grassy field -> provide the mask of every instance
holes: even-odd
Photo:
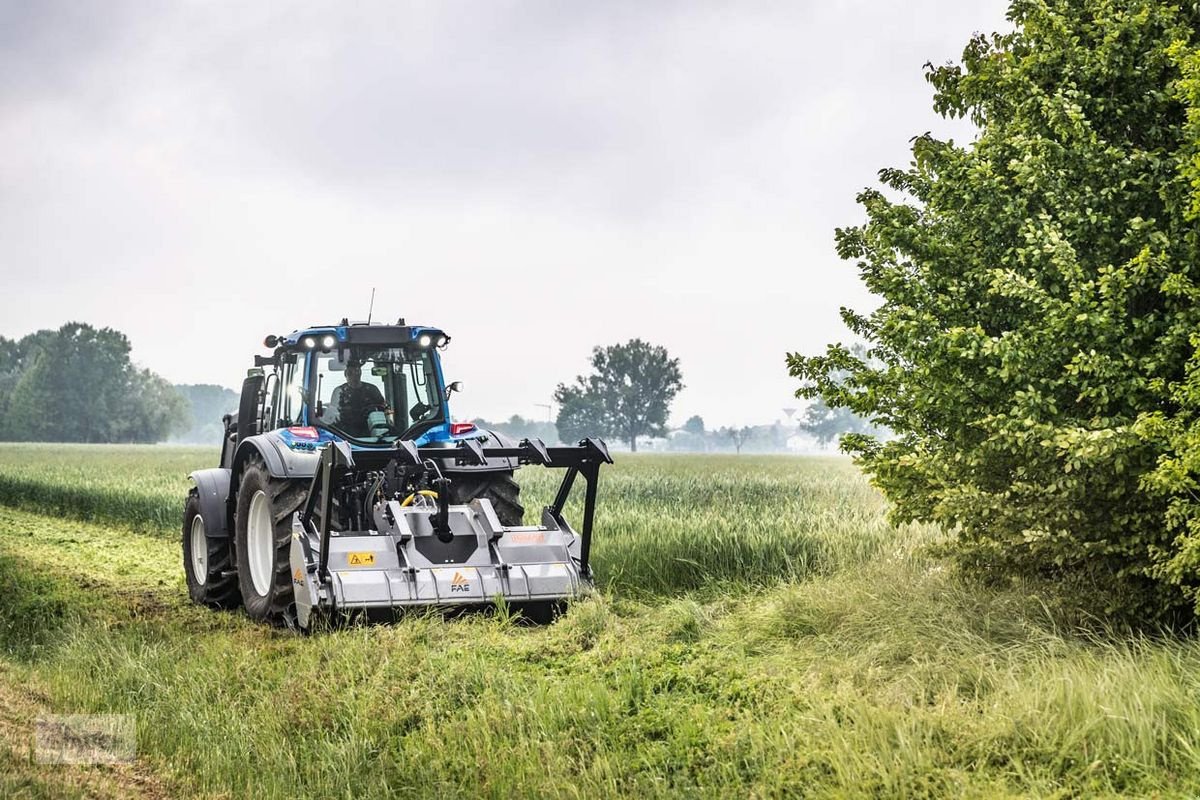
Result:
[[[0,447],[0,796],[89,796],[97,785],[117,796],[303,797],[858,796],[1193,796],[1200,791],[1200,644],[1077,633],[1038,586],[980,589],[927,552],[941,534],[930,528],[891,529],[883,519],[884,505],[848,462],[837,459],[624,456],[603,479],[595,562],[604,590],[548,628],[519,627],[503,615],[410,616],[391,626],[356,627],[306,639],[186,604],[176,527],[187,471],[212,460],[203,449]],[[31,763],[23,736],[33,715],[49,712],[131,713],[137,717],[139,760],[132,768],[57,770]],[[533,506],[552,489],[547,477],[526,469],[522,484]]]

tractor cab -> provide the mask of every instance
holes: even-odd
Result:
[[[239,414],[229,420],[228,444],[274,430],[290,449],[314,451],[331,441],[343,440],[354,449],[394,447],[399,439],[422,445],[479,433],[472,424],[451,424],[447,398],[457,384],[446,387],[438,352],[446,347],[450,338],[440,329],[422,326],[350,324],[346,319],[340,325],[305,328],[284,336],[267,336],[263,344],[274,351],[268,356],[258,356],[243,385]]]

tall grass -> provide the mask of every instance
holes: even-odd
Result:
[[[1200,643],[1076,632],[1065,613],[1042,602],[1036,585],[981,589],[927,553],[936,530],[887,526],[881,500],[839,460],[625,457],[606,479],[597,544],[597,571],[610,573],[606,590],[547,628],[521,628],[501,612],[444,620],[436,615],[408,615],[394,625],[350,628],[304,638],[187,604],[175,532],[147,527],[144,532],[0,508],[0,674],[38,687],[59,712],[125,712],[137,715],[142,764],[168,780],[173,795],[281,797],[576,797],[585,796],[808,797],[1193,796],[1200,791]],[[167,496],[176,490],[186,451],[114,451],[126,480]],[[531,506],[554,490],[549,476],[530,470],[522,480]],[[96,473],[98,486],[120,485],[116,469]],[[78,461],[104,462],[104,451],[85,448]]]
[[[618,456],[616,466],[602,470],[597,526],[592,562],[601,585],[627,593],[659,594],[708,588],[724,591],[730,584],[757,585],[821,574],[864,561],[884,547],[896,546],[897,537],[926,537],[930,532],[914,528],[898,532],[883,520],[883,502],[845,458],[642,456]],[[112,446],[0,445],[0,502],[40,513],[111,523],[172,538],[178,535],[188,472],[213,465],[217,456],[205,448]],[[540,508],[551,501],[564,471],[527,467],[518,472],[529,523],[538,521]],[[566,511],[569,519],[581,518],[581,480]]]
[[[980,592],[909,545],[879,554],[860,569],[704,600],[684,596],[645,603],[609,594],[578,605],[550,628],[524,629],[502,615],[409,616],[390,626],[353,628],[305,638],[187,605],[175,570],[176,547],[160,538],[126,533],[123,552],[69,543],[102,539],[104,530],[0,509],[0,584],[17,575],[57,594],[69,611],[41,616],[38,648],[23,648],[30,630],[0,628],[15,667],[52,697],[55,710],[135,713],[144,763],[173,782],[175,793],[267,797],[889,796],[933,797],[1186,795],[1200,790],[1200,648],[1195,642],[1103,639],[1072,634],[1026,588]],[[7,617],[15,598],[0,596]]]

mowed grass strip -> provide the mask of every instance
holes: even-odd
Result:
[[[545,628],[521,628],[502,615],[407,616],[391,626],[357,627],[306,638],[186,604],[177,566],[178,544],[158,537],[0,510],[0,621],[18,620],[38,597],[50,597],[36,627],[0,625],[10,674],[41,686],[56,712],[135,713],[143,762],[187,795],[276,797],[885,796],[1186,796],[1200,790],[1200,645],[1190,641],[1105,640],[1066,633],[1027,587],[984,591],[963,582],[912,542],[878,553],[858,569],[723,597],[684,596],[643,603],[610,593],[574,606],[562,621]]]
[[[753,457],[616,454],[616,465],[602,470],[592,563],[600,585],[626,595],[658,595],[705,589],[720,593],[737,586],[767,586],[781,580],[797,580],[864,562],[883,548],[900,546],[906,539],[927,537],[931,532],[913,527],[897,531],[884,520],[884,502],[846,458]],[[178,537],[188,472],[215,465],[218,455],[211,449],[157,446],[43,445],[0,445],[0,503],[40,513],[110,523],[169,538]],[[564,471],[527,467],[518,471],[529,524],[540,520],[540,508],[551,501]],[[566,514],[577,525],[581,522],[582,481],[578,481]]]

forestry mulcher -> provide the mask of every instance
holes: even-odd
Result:
[[[270,355],[257,357],[243,384],[238,414],[226,416],[220,467],[193,472],[183,520],[183,560],[191,600],[215,607],[243,606],[249,617],[307,628],[357,615],[385,619],[408,607],[467,607],[503,603],[536,622],[548,622],[568,602],[593,588],[589,559],[599,468],[612,461],[603,440],[585,439],[575,446],[547,446],[539,439],[514,440],[468,423],[452,423],[447,402],[459,383],[445,384],[438,352],[450,341],[442,330],[425,326],[339,323],[265,338]],[[566,469],[554,502],[542,510],[540,524],[526,526],[514,471],[523,464]],[[573,530],[562,515],[573,485],[580,477],[585,484],[580,531]]]

